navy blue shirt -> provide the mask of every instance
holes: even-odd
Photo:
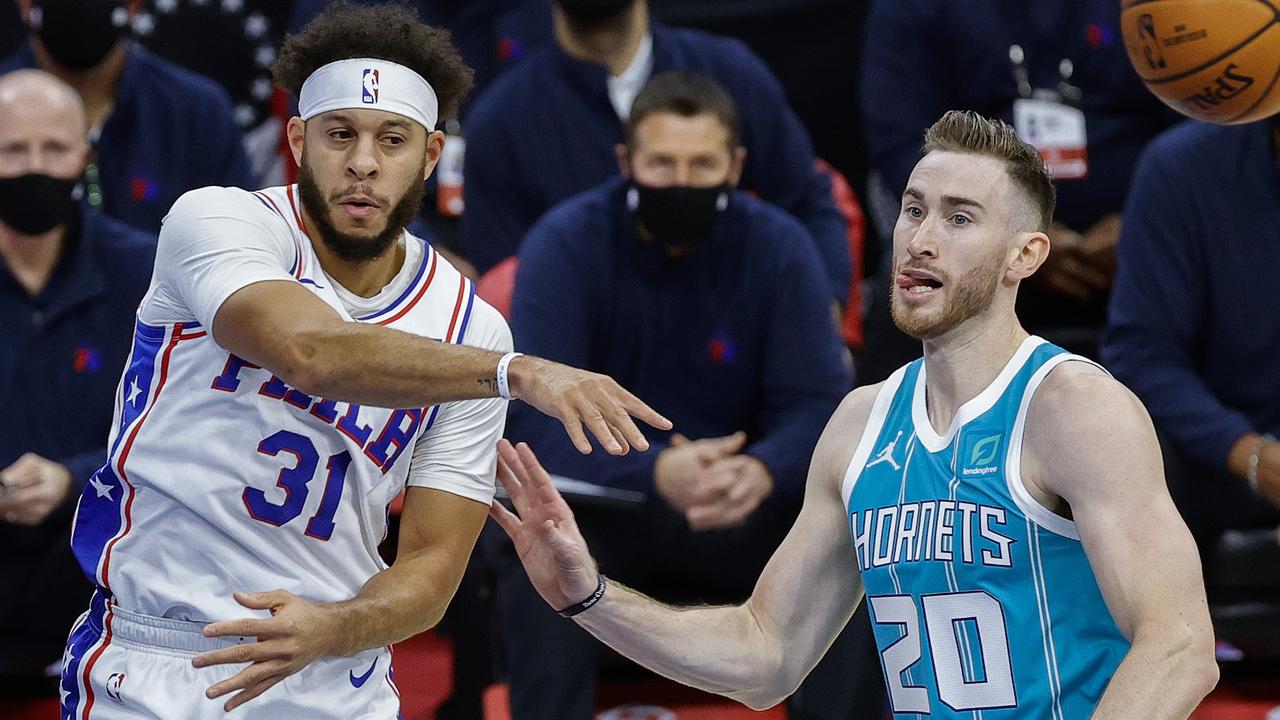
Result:
[[[746,431],[750,439],[744,452],[761,460],[772,473],[778,498],[796,500],[801,494],[810,457],[824,424],[853,383],[833,323],[821,264],[803,225],[772,205],[736,191],[710,239],[691,254],[674,260],[638,240],[625,201],[625,183],[618,178],[557,206],[535,225],[521,247],[511,320],[517,349],[609,375],[675,422],[675,431],[694,439]],[[509,438],[530,442],[550,471],[607,486],[651,492],[655,457],[668,445],[665,438],[646,428],[653,448],[618,458],[597,451],[586,457],[574,450],[557,421],[515,405],[508,425]]]
[[[1270,275],[1280,264],[1280,166],[1267,122],[1238,126],[1218,126],[1187,121],[1153,140],[1138,164],[1119,242],[1118,269],[1101,356],[1111,371],[1141,398],[1161,430],[1171,436],[1186,454],[1209,468],[1222,469],[1231,446],[1248,432],[1280,432],[1280,304],[1276,300]]]
[[[1148,141],[1179,118],[1144,88],[1127,58],[1119,28],[1120,3],[1113,0],[1035,0],[1013,3],[1003,0],[877,0],[870,13],[862,73],[862,103],[869,157],[896,203],[920,154],[924,131],[950,109],[968,109],[1012,122],[1013,104],[1019,95],[1008,53],[1015,42],[1024,48],[1031,87],[1054,89],[1059,81],[1059,61],[1069,58],[1074,66],[1070,82],[1081,90],[1088,145],[1088,177],[1057,182],[1058,202],[1054,218],[1077,231],[1085,231],[1103,216],[1121,211],[1137,156]]]
[[[219,85],[156,55],[137,44],[131,42],[116,93],[115,103],[94,144],[102,194],[102,208],[107,214],[143,230],[158,234],[162,219],[176,199],[186,191],[209,185],[254,188],[255,184],[243,144],[242,131],[233,118],[230,99]],[[36,67],[34,55],[29,45],[0,64],[0,75],[16,69]]]
[[[69,228],[65,249],[46,287],[34,298],[13,277],[4,261],[0,260],[0,403],[0,468],[7,467],[28,451],[68,466],[74,483],[68,497],[77,498],[86,481],[106,461],[106,443],[112,422],[116,390],[131,346],[136,309],[150,283],[156,237],[86,209],[76,227]]]
[[[577,60],[553,44],[538,51],[494,82],[476,101],[462,125],[468,141],[464,172],[466,207],[461,224],[463,250],[482,273],[515,252],[528,229],[554,204],[618,174],[615,146],[625,140],[625,129],[608,97],[606,66]],[[830,181],[814,169],[814,148],[778,83],[762,61],[740,41],[693,30],[669,28],[653,24],[653,75],[678,70],[704,73],[724,85],[736,102],[741,128],[741,143],[748,151],[741,185],[801,219],[817,244],[831,291],[828,296],[845,301],[852,272],[846,229],[832,199]]]

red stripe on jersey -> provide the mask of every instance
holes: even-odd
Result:
[[[89,720],[90,712],[93,706],[95,697],[90,678],[92,667],[111,642],[112,632],[111,628],[113,615],[112,615],[109,603],[105,612],[104,628],[104,639],[97,649],[91,655],[85,665],[82,677],[85,690],[85,703],[80,720]]]
[[[450,323],[444,338],[445,343],[450,343],[454,342],[453,333],[466,296],[467,280],[464,276],[460,276],[460,281],[457,299]]]
[[[155,392],[147,409],[135,424],[124,446],[116,466],[119,477],[129,491],[124,503],[125,524],[123,530],[106,545],[100,579],[102,587],[110,590],[108,575],[111,552],[116,543],[131,531],[131,508],[135,493],[134,486],[129,482],[124,466],[133,444],[142,426],[147,419],[165,385],[171,353],[178,343],[184,339],[203,336],[203,332],[188,336],[183,336],[184,323],[179,323],[174,326],[170,341],[165,350],[162,359],[159,380]]]
[[[377,324],[385,326],[402,317],[413,308],[424,295],[432,283],[435,272],[437,268],[439,255],[434,250],[428,249],[432,253],[431,260],[431,265],[426,278],[418,292],[400,311],[388,318],[381,320]]]

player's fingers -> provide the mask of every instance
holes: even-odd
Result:
[[[546,502],[554,502],[561,498],[553,483],[549,474],[542,465],[530,446],[522,442],[517,445],[516,450],[527,482],[539,501]]]
[[[273,660],[251,664],[232,677],[212,685],[206,692],[207,698],[216,698],[239,690],[249,692],[255,691],[251,697],[255,697],[287,675],[288,663],[282,660]],[[225,707],[242,704],[250,698],[241,698],[244,692],[230,699]]]
[[[240,637],[267,637],[275,634],[275,623],[269,618],[245,618],[233,620],[213,622],[204,626],[203,633],[206,637],[223,637],[227,636]]]
[[[671,435],[668,442],[671,447],[679,447],[690,443],[689,439],[681,433],[676,432]]]
[[[237,694],[224,704],[224,711],[229,712],[257,697],[288,676],[288,673],[282,673],[272,676]]]
[[[513,541],[521,526],[521,521],[518,517],[495,499],[492,503],[489,510],[490,515],[506,533]]]
[[[596,402],[584,396],[577,399],[576,410],[579,417],[599,443],[610,455],[624,455],[630,449],[625,445],[618,442]]]
[[[659,430],[669,430],[673,427],[673,423],[627,390],[618,386],[615,395],[618,401],[628,412],[632,416]]]
[[[647,451],[650,446],[649,442],[632,418],[626,408],[610,399],[606,407],[610,408],[608,420],[614,433],[626,447],[633,447],[642,452]]]
[[[272,643],[254,642],[241,644],[199,654],[192,658],[193,667],[200,668],[214,665],[246,663],[278,659],[280,649]]]
[[[569,408],[564,411],[564,415],[559,417],[574,447],[582,454],[590,454],[592,447],[582,428],[581,422],[575,410]]]
[[[233,596],[239,604],[252,609],[271,609],[287,603],[293,596],[285,590],[273,590],[275,591],[253,593],[235,592]]]
[[[508,495],[515,510],[520,517],[526,517],[531,511],[531,501],[529,489],[520,478],[521,473],[517,470],[518,458],[513,459],[500,455],[498,459],[499,467],[499,476],[507,489]]]

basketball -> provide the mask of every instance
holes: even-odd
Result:
[[[1120,31],[1131,63],[1149,90],[1177,111],[1196,119],[1221,124],[1249,123],[1280,112],[1280,0],[1123,0]]]

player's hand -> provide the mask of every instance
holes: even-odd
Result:
[[[736,455],[715,462],[706,470],[707,482],[722,489],[712,501],[692,507],[684,514],[692,530],[701,531],[738,527],[747,519],[773,491],[774,485],[772,475],[764,464],[756,458],[748,455]]]
[[[673,508],[682,513],[697,505],[710,503],[720,497],[725,490],[722,480],[709,475],[706,471],[713,463],[740,452],[746,442],[746,433],[739,432],[728,436],[690,441],[678,434],[672,436],[670,446],[662,451],[655,460],[654,471],[655,490]]]
[[[1110,277],[1092,265],[1086,255],[1084,238],[1078,233],[1056,222],[1049,232],[1051,249],[1043,265],[1033,277],[1041,285],[1053,292],[1081,301],[1087,300],[1096,292],[1110,287]]]
[[[66,466],[32,453],[26,453],[11,465],[0,471],[0,521],[21,525],[32,526],[40,524],[59,506],[65,501],[71,485],[71,473]]]
[[[583,430],[583,424],[611,455],[624,455],[633,447],[641,451],[648,450],[649,444],[634,422],[633,417],[661,430],[672,428],[671,422],[605,375],[589,372],[533,356],[520,356],[511,361],[509,368],[509,382],[512,394],[542,412],[560,420],[574,445],[583,454],[591,453],[591,446]]]
[[[553,609],[560,610],[584,600],[596,590],[598,582],[597,567],[577,526],[572,512],[527,444],[514,447],[505,439],[499,442],[498,478],[515,508],[514,514],[495,499],[489,513],[512,540],[531,582],[542,597]]]
[[[223,705],[228,712],[260,695],[268,689],[318,659],[334,654],[331,650],[341,632],[337,617],[320,605],[307,601],[284,590],[270,592],[234,594],[235,600],[247,608],[272,611],[271,618],[253,618],[216,622],[206,625],[203,632],[206,637],[232,636],[257,638],[257,642],[242,644],[197,655],[192,661],[193,666],[199,668],[215,665],[251,663],[236,675],[209,687],[206,692],[207,697],[215,698],[239,691]]]
[[[1273,506],[1280,508],[1280,442],[1272,442],[1262,448],[1259,457],[1257,476],[1258,480],[1258,492],[1264,496]]]

